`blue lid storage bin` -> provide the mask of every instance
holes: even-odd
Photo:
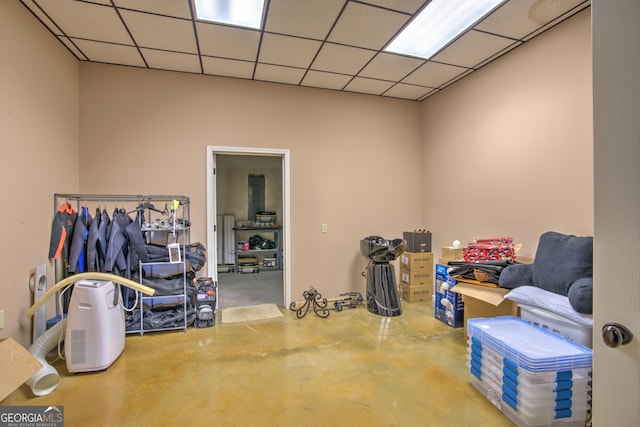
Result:
[[[513,316],[504,316],[493,318],[468,319],[467,331],[469,336],[467,361],[472,385],[477,389],[516,424],[523,427],[553,426],[558,427],[584,426],[587,411],[590,407],[592,350],[568,340]]]
[[[574,343],[544,329],[537,327],[515,316],[503,316],[494,318],[483,318],[469,319],[467,328],[468,334],[472,339],[476,338],[481,344],[489,346],[499,354],[510,360],[516,365],[530,371],[549,371],[570,370],[578,368],[590,368],[592,364],[592,350],[584,346]]]

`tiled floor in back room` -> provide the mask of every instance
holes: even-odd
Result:
[[[467,346],[463,329],[454,329],[433,318],[432,303],[403,303],[403,315],[395,317],[382,317],[369,313],[363,306],[332,313],[325,320],[312,313],[298,320],[294,312],[280,307],[285,316],[275,320],[233,324],[218,324],[211,328],[127,336],[125,350],[111,367],[102,372],[69,374],[63,360],[54,363],[61,377],[58,388],[46,396],[35,397],[25,384],[3,401],[3,405],[51,405],[64,406],[65,426],[339,426],[484,426],[497,427],[514,425],[500,411],[470,385],[466,365]]]

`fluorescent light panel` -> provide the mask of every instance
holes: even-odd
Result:
[[[264,0],[194,0],[197,18],[201,20],[257,29],[261,28],[264,6]]]
[[[429,59],[452,40],[476,23],[505,0],[432,0],[414,19],[384,50],[389,52]]]

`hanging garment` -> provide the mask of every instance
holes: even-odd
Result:
[[[132,248],[139,261],[146,263],[149,262],[149,258],[145,241],[140,225],[141,221],[140,214],[137,219],[132,221],[126,226],[125,230],[129,239],[131,248]],[[135,263],[137,264],[137,259]]]
[[[89,228],[86,247],[87,260],[86,271],[92,272],[101,271],[98,253],[98,249],[99,227],[101,219],[101,214],[99,206],[96,210],[95,216]]]
[[[56,260],[62,255],[66,268],[68,264],[69,254],[69,249],[74,226],[76,221],[77,211],[73,208],[69,202],[65,202],[56,213],[53,219],[48,258]]]
[[[98,256],[99,271],[104,271],[105,260],[108,244],[107,231],[111,222],[111,218],[110,218],[106,209],[103,209],[100,220],[100,223],[98,227],[98,240],[97,244]]]
[[[97,207],[95,216],[89,228],[87,240],[86,259],[87,257],[86,271],[99,272],[103,271],[107,246],[107,239],[106,232],[110,219],[106,210],[106,209],[101,212]]]
[[[105,263],[104,270],[125,277],[129,277],[126,273],[128,265],[126,261],[126,256],[128,253],[128,246],[129,242],[125,228],[130,223],[125,211],[120,210],[116,210],[109,225],[110,231],[107,238],[107,250],[105,258]]]
[[[131,219],[126,212],[121,210],[116,213],[111,222],[111,231],[107,240],[107,248],[104,267],[105,271],[130,277],[131,267],[131,263],[137,264],[139,260],[143,262],[149,262],[149,258],[146,246],[139,223]],[[133,260],[128,257],[130,250]]]
[[[88,239],[89,231],[93,219],[89,213],[88,208],[83,207],[80,214],[78,214],[74,228],[69,256],[69,264],[68,271],[73,273],[78,272],[80,273],[85,272],[87,239]]]

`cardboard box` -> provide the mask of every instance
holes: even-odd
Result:
[[[461,295],[446,288],[441,287],[442,284],[448,284],[448,282],[440,280],[436,280],[436,287],[434,307],[434,314],[435,318],[452,327],[457,328],[464,326],[464,316],[465,306]]]
[[[441,250],[441,257],[445,259],[452,260],[462,260],[463,258],[463,248],[445,247],[444,246]]]
[[[433,272],[433,253],[429,252],[420,253],[404,252],[400,255],[399,262],[400,267],[412,270],[415,269],[426,269]]]
[[[407,243],[406,251],[416,253],[427,252],[431,252],[431,243],[432,237],[431,232],[427,231],[414,231],[412,232],[403,232],[403,238]]]
[[[440,320],[446,324],[455,328],[464,326],[464,304],[462,296],[450,290],[450,289],[457,285],[457,281],[451,278],[448,273],[449,266],[442,264],[436,264],[435,269],[436,280],[435,281],[435,290],[434,313],[435,318]]]
[[[513,301],[503,298],[509,291],[509,289],[488,287],[484,286],[458,282],[452,289],[455,292],[462,295],[462,299],[464,303],[464,325],[465,337],[467,334],[467,320],[473,318],[490,318],[500,316],[509,315],[518,316],[518,305]]]
[[[400,283],[399,288],[401,298],[410,303],[416,302],[427,301],[431,302],[433,293],[432,285],[424,286],[409,286],[401,284]]]
[[[449,266],[445,264],[438,263],[435,267],[436,279],[437,280],[449,282],[450,285],[453,286],[456,284],[456,281],[449,276],[448,272]]]
[[[269,268],[276,267],[277,267],[276,258],[263,258],[263,267]]]
[[[407,286],[432,286],[433,282],[433,275],[432,270],[428,269],[409,269],[400,267],[400,284]]]
[[[41,363],[34,357],[21,345],[12,338],[0,339],[0,378],[3,378],[0,382],[0,402],[13,392],[42,368]]]

